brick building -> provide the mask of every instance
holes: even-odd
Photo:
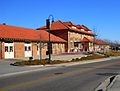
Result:
[[[41,50],[42,55],[46,55],[48,50],[48,44],[47,46],[48,40],[48,32],[44,30],[40,31],[41,30],[35,30],[33,29],[20,27],[12,26],[4,24],[0,24],[0,58],[5,59],[13,58],[17,58],[32,57],[30,56],[34,57],[38,56],[40,53]],[[50,35],[51,41],[51,46],[53,55],[54,54],[59,54],[64,52],[65,51],[64,44],[66,41],[63,39],[59,37],[52,34]]]
[[[89,51],[93,51],[93,47],[94,37],[97,36],[93,33],[92,32],[90,29],[83,25],[75,24],[71,22],[63,22],[59,20],[57,21],[52,23],[51,26],[51,33],[57,36],[58,36],[63,39],[67,41],[65,44],[65,52],[74,52]],[[44,26],[42,27],[37,29],[39,30],[46,29],[46,27]]]
[[[41,55],[43,56],[48,55],[48,44],[49,34],[47,31],[46,26],[36,29],[26,28],[14,26],[12,26],[4,24],[0,24],[0,57],[1,59],[18,58],[32,57],[35,58]],[[109,45],[104,41],[100,40],[96,40],[95,37],[96,35],[88,28],[84,25],[75,24],[71,22],[63,22],[59,20],[57,21],[52,23],[50,27],[50,39],[51,45],[50,43],[51,49],[51,54],[59,54],[67,52],[67,53],[82,52],[91,52],[95,51],[98,52],[103,50],[104,51],[108,51],[109,47]]]
[[[106,53],[104,52],[109,52],[110,50],[110,44],[107,42],[103,40],[97,39],[95,39],[94,44],[95,48],[95,52]]]

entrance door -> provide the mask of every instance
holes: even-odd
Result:
[[[83,51],[89,51],[89,44],[88,43],[84,43],[83,46]]]
[[[4,48],[5,46],[5,59],[14,58],[14,43],[5,43]]]

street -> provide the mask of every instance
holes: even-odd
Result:
[[[44,70],[27,73],[16,75],[11,76],[7,77],[1,77],[0,80],[0,91],[94,91],[95,88],[108,77],[113,75],[117,75],[120,71],[120,59],[112,59],[112,60],[100,62],[85,64],[70,66],[62,66],[57,68]]]

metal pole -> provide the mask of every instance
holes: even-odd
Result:
[[[50,36],[50,29],[48,29],[49,35],[48,47],[49,55],[49,64],[51,61],[51,49]]]
[[[48,46],[48,52],[49,56],[48,63],[51,63],[51,48],[50,35],[50,28],[51,23],[53,23],[54,21],[54,17],[51,15],[49,15],[48,19],[46,21],[46,26],[48,30],[49,35]],[[52,18],[52,20],[50,24],[50,22],[50,18]]]

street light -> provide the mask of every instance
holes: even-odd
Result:
[[[48,63],[52,62],[51,61],[51,49],[50,36],[50,27],[51,23],[55,22],[54,21],[54,19],[53,15],[49,15],[48,19],[46,19],[46,27],[48,30],[49,35],[48,46],[48,52],[49,56]],[[51,21],[49,20],[52,19]]]

